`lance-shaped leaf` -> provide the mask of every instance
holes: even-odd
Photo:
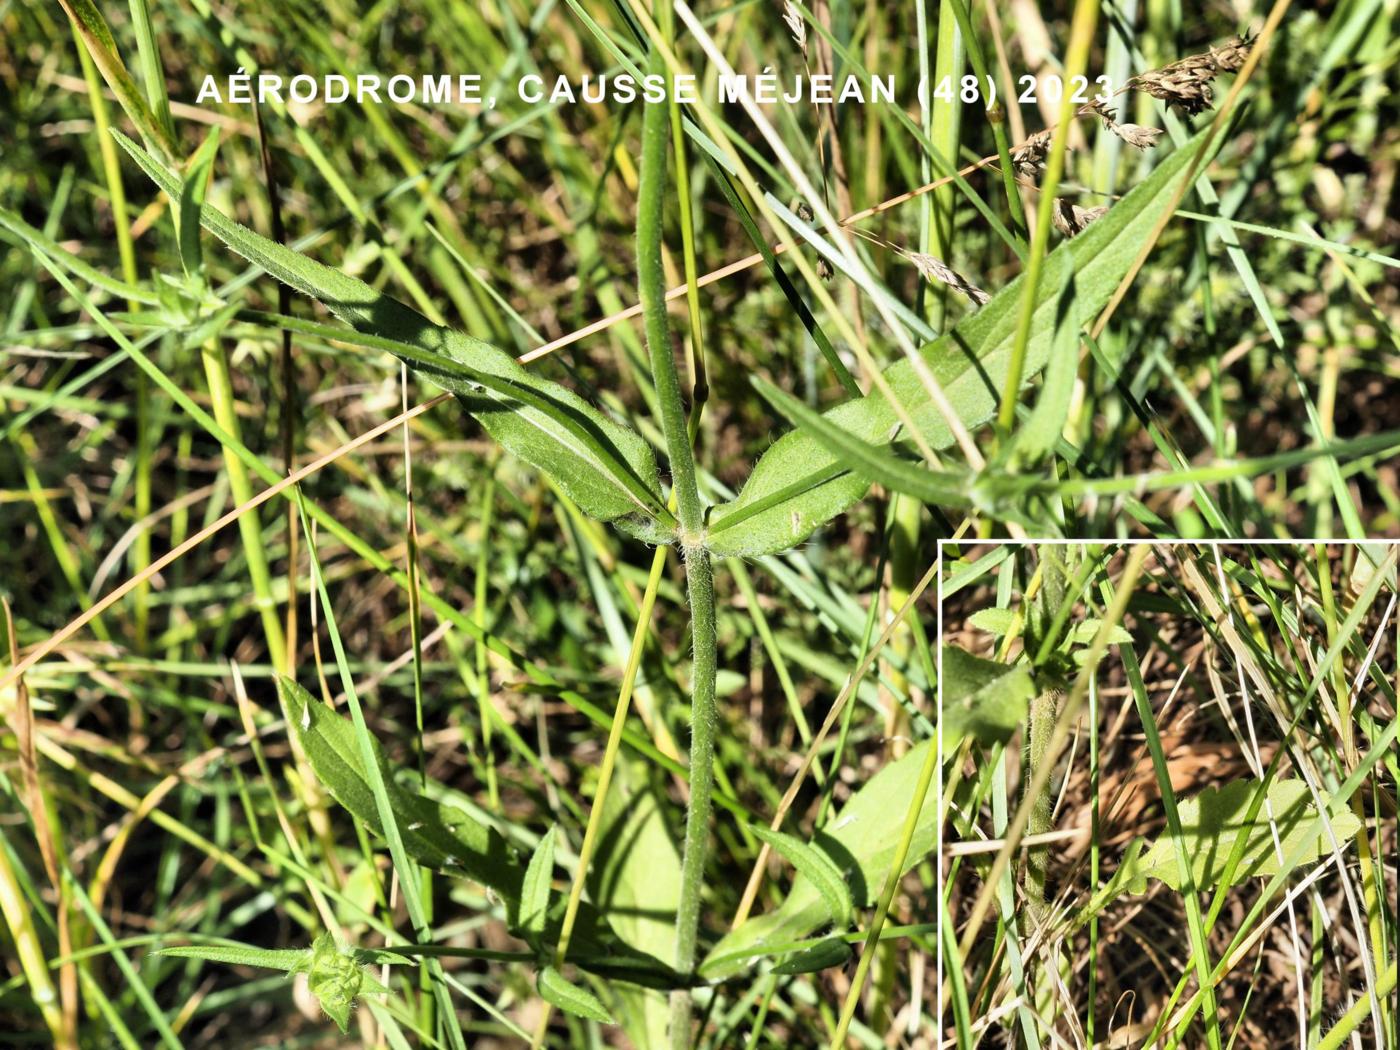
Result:
[[[28,246],[92,286],[100,288],[114,296],[132,302],[156,305],[161,303],[161,297],[149,289],[128,284],[109,274],[92,266],[57,243],[40,230],[30,225],[18,214],[0,206],[0,240]]]
[[[463,809],[406,790],[374,741],[374,754],[382,767],[390,804],[407,853],[415,862],[452,876],[469,878],[493,889],[505,902],[508,923],[513,930],[522,926],[525,864],[498,831],[481,823]],[[291,720],[313,771],[337,802],[376,835],[382,835],[379,811],[366,776],[353,724],[310,696],[297,682],[287,678],[277,679]],[[592,971],[650,987],[673,988],[684,982],[656,957],[634,949],[619,940],[595,907],[586,901],[580,906],[571,940],[570,960]],[[532,933],[541,944],[556,944],[566,902],[560,897],[549,906],[541,934]]]
[[[814,972],[833,967],[843,965],[852,957],[853,951],[850,943],[840,938],[833,937],[825,939],[809,948],[793,953],[773,968],[772,973],[779,975],[793,975]]]
[[[461,810],[409,792],[398,785],[375,740],[374,753],[383,770],[389,800],[409,855],[421,864],[448,873],[472,878],[517,903],[521,897],[522,869],[515,854],[501,835]],[[353,724],[310,696],[297,682],[283,676],[278,682],[301,743],[314,772],[339,803],[357,817],[377,835],[382,835],[378,809],[367,781]]]
[[[585,988],[568,980],[553,966],[546,966],[537,974],[537,989],[544,1000],[571,1014],[606,1024],[616,1023],[598,998]]]
[[[520,910],[520,926],[527,935],[538,936],[544,932],[548,912],[553,865],[556,829],[553,827],[541,838],[529,862],[523,883]]]
[[[1035,407],[1017,432],[1014,445],[1015,453],[1029,464],[1052,452],[1059,439],[1069,413],[1079,361],[1080,332],[1077,326],[1063,322],[1073,306],[1075,286],[1072,273],[1060,294],[1061,316],[1059,326],[1051,335],[1051,348],[1045,364],[1042,384]]]
[[[217,945],[185,945],[159,949],[157,954],[163,956],[195,959],[234,966],[247,966],[274,969],[289,973],[297,971],[304,966],[309,956],[310,949],[265,949],[250,945],[221,944]]]
[[[753,376],[751,382],[762,396],[801,430],[813,437],[836,458],[832,475],[842,469],[930,504],[961,509],[971,507],[972,478],[965,473],[937,472],[904,461],[885,448],[862,440],[759,376]]]
[[[338,946],[329,933],[322,932],[309,948],[300,950],[267,950],[248,945],[192,945],[162,949],[158,954],[163,956],[196,959],[224,964],[277,969],[289,974],[302,973],[307,975],[308,988],[316,997],[327,1015],[333,1019],[343,1033],[347,1031],[351,1011],[358,999],[368,994],[386,994],[389,990],[365,966],[367,952]]]
[[[1090,645],[1102,627],[1102,620],[1097,618],[1087,618],[1074,625],[1066,632],[1065,641],[1071,645]],[[1106,642],[1110,645],[1130,645],[1133,640],[1131,634],[1124,628],[1115,624],[1110,630]]]
[[[750,831],[791,863],[795,869],[815,886],[827,906],[830,919],[837,928],[843,930],[850,924],[854,909],[850,891],[839,869],[827,854],[783,832],[775,831],[764,825],[750,825]]]
[[[92,0],[59,0],[76,34],[119,103],[144,137],[168,155],[174,155],[174,145],[148,105],[121,57],[109,27]]]
[[[217,126],[210,130],[204,141],[192,157],[187,168],[187,175],[181,190],[178,213],[179,217],[178,242],[182,264],[188,278],[203,280],[202,247],[200,237],[200,212],[204,205],[208,181],[219,145],[219,131]]]
[[[814,530],[864,497],[871,480],[869,473],[852,473],[824,440],[805,428],[784,435],[765,452],[736,500],[711,509],[706,546],[718,555],[756,556],[784,551],[806,539]],[[1199,135],[1178,150],[1088,229],[1047,255],[1039,284],[1023,375],[1027,381],[1044,366],[1050,354],[1059,312],[1061,323],[1080,328],[1105,305],[1158,218],[1170,204],[1178,182],[1202,141]],[[925,365],[938,382],[960,423],[973,430],[993,417],[1010,362],[1021,295],[1021,276],[947,333],[919,351]],[[899,360],[884,371],[889,386],[930,446],[938,450],[953,444],[953,434],[909,360]],[[822,415],[826,421],[862,442],[878,446],[890,443],[900,417],[880,392],[839,404]],[[1073,300],[1061,305],[1061,291],[1073,276]]]
[[[1018,611],[1006,608],[988,608],[974,612],[968,619],[971,625],[996,636],[1006,636],[1020,629],[1022,623]]]
[[[1197,891],[1214,891],[1229,877],[1228,886],[1255,876],[1277,876],[1286,864],[1290,870],[1331,855],[1333,835],[1339,847],[1352,840],[1361,828],[1361,822],[1346,805],[1328,801],[1325,814],[1320,813],[1305,782],[1295,779],[1276,781],[1268,787],[1265,805],[1258,806],[1251,821],[1250,808],[1262,785],[1257,780],[1243,779],[1207,789],[1178,805],[1185,854],[1189,857],[1192,881]],[[1085,915],[1095,913],[1118,895],[1145,893],[1149,879],[1159,880],[1177,891],[1187,885],[1176,842],[1170,834],[1163,833],[1148,849],[1142,839],[1130,843],[1114,876],[1095,895]]]
[[[655,519],[670,526],[675,521],[661,500],[656,462],[650,446],[631,429],[611,419],[567,389],[522,367],[508,354],[487,343],[431,321],[403,303],[361,281],[247,229],[210,206],[199,210],[202,225],[237,253],[290,286],[322,302],[337,317],[360,332],[421,349],[422,355],[397,354],[412,370],[449,390],[502,446],[554,479],[562,491],[591,516],[606,521],[632,516],[642,525]],[[182,184],[179,177],[131,140],[114,131],[118,141],[162,190],[179,200]],[[442,367],[443,358],[467,369],[473,378],[464,382],[460,369]]]
[[[1010,665],[977,657],[955,646],[945,645],[941,651],[939,717],[945,752],[950,753],[969,735],[985,744],[1006,741],[1026,718],[1030,702],[1037,690],[1025,665]]]
[[[824,854],[842,874],[856,906],[871,905],[882,887],[900,846],[904,822],[898,817],[908,810],[919,780],[924,754],[933,742],[925,740],[875,774],[813,837],[809,848]],[[831,921],[829,906],[814,883],[799,872],[782,904],[775,911],[753,918],[728,934],[714,947],[700,967],[701,976],[711,980],[731,977],[778,946],[800,939]],[[934,792],[927,792],[902,869],[906,873],[932,850],[935,837],[936,809]]]

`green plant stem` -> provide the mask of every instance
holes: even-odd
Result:
[[[1058,690],[1047,690],[1036,696],[1030,706],[1028,770],[1037,771],[1049,757],[1049,746],[1064,694]],[[1044,919],[1047,858],[1048,850],[1042,846],[1027,851],[1024,887],[1034,922]],[[1052,787],[1047,779],[1044,787],[1034,799],[1027,826],[1027,834],[1031,836],[1043,834],[1051,830]]]
[[[687,810],[681,878],[681,893],[677,916],[675,948],[675,968],[682,976],[692,972],[695,962],[700,904],[708,842],[713,782],[713,759],[715,724],[716,634],[712,563],[709,553],[699,546],[684,550],[694,652],[691,691],[690,795]],[[688,988],[671,992],[671,1043],[673,1050],[689,1050],[691,998]]]
[[[0,844],[0,910],[16,949],[16,956],[21,972],[29,985],[32,999],[57,1043],[63,1037],[64,1025],[57,994],[51,979],[44,946],[34,925],[33,914],[10,860],[8,849]]]
[[[1378,976],[1377,985],[1371,994],[1362,997],[1350,1008],[1317,1044],[1317,1050],[1338,1050],[1347,1040],[1355,1029],[1370,1015],[1372,1002],[1384,1003],[1397,984],[1397,962],[1392,962],[1386,970]]]
[[[666,290],[661,254],[669,111],[665,103],[648,104],[644,109],[639,184],[637,245],[639,293],[644,313],[646,340],[671,472],[681,549],[685,563],[694,652],[691,689],[690,793],[687,809],[680,898],[675,934],[675,969],[686,975],[694,969],[712,802],[715,717],[716,637],[712,562],[702,543],[703,511],[697,486],[690,430],[681,396],[666,312]],[[670,1034],[673,1050],[689,1048],[692,1005],[688,989],[672,992]],[[659,75],[666,73],[663,57],[654,40],[649,72]],[[659,11],[662,40],[669,35],[671,24],[670,4],[662,4]]]
[[[669,461],[683,546],[699,543],[703,520],[686,412],[683,405],[666,312],[666,285],[661,256],[664,198],[669,127],[667,105],[647,104],[644,111],[638,200],[637,243],[639,294],[644,313],[646,340]],[[652,74],[665,75],[665,66],[659,54],[654,54],[649,67]]]
[[[75,28],[74,36],[88,91],[103,174],[107,188],[122,275],[128,285],[135,286],[139,281],[127,204],[116,145],[109,132],[110,117],[99,73]],[[151,396],[148,378],[138,372],[136,379],[137,444],[133,507],[135,521],[144,521],[151,512],[151,480],[154,444]],[[145,653],[148,637],[150,583],[144,579],[134,594],[134,638],[137,650]],[[151,562],[151,529],[143,526],[138,532],[132,546],[132,574],[142,574]],[[148,45],[149,25],[144,0],[134,0],[132,8],[144,57]],[[164,95],[164,83],[156,75],[148,79]],[[170,129],[167,103],[161,112],[166,113],[165,128]],[[128,309],[136,311],[140,304],[128,300]]]
[[[1071,93],[1065,92],[1044,173],[1034,232],[1026,265],[1020,312],[998,413],[997,424],[1002,436],[1009,433],[1015,418],[1015,411],[1023,375],[1031,327],[1035,312],[1037,292],[1047,250],[1055,196],[1064,166],[1068,131],[1072,112]],[[1066,83],[1084,72],[1098,16],[1099,5],[1096,0],[1077,0],[1071,26],[1071,36],[1064,74]]]
[[[271,498],[270,490],[282,482],[277,473],[243,445],[150,360],[137,345],[132,343],[47,254],[36,250],[35,258],[112,339],[181,409],[269,486],[238,517]],[[473,619],[429,589],[420,593],[423,603],[466,635],[486,645],[505,662],[600,725],[610,725],[610,720],[589,698],[568,687],[538,663],[529,660],[499,638],[480,629]],[[321,528],[401,588],[407,589],[409,582],[405,572],[320,504],[301,500],[297,489],[283,486],[275,495],[305,509]],[[90,614],[83,614],[0,675],[0,691],[8,686],[91,620]],[[688,779],[687,769],[643,738],[624,730],[624,740],[634,749],[677,777]],[[149,818],[177,835],[190,834],[180,823],[157,809]],[[753,819],[747,808],[728,795],[720,794],[716,802],[745,820]],[[308,330],[302,323],[286,317],[285,323],[295,331]],[[101,601],[107,603],[125,592],[119,587]],[[419,407],[427,407],[447,399],[449,395],[443,394]],[[260,885],[260,877],[241,864],[237,870],[248,872]],[[163,568],[168,562],[169,555],[156,563]],[[237,864],[236,858],[229,858],[224,863]],[[183,534],[183,524],[174,534]]]
[[[1056,756],[1068,739],[1087,692],[1089,678],[1094,674],[1108,644],[1109,632],[1121,621],[1151,548],[1145,544],[1132,547],[1112,601],[1106,611],[1099,630],[1086,652],[1084,662],[1055,722],[1053,734],[1049,742],[1049,756]],[[1032,771],[1032,777],[1027,786],[1027,799],[1022,802],[1004,834],[1004,840],[987,874],[982,888],[972,906],[959,943],[961,963],[966,965],[991,905],[1003,872],[1018,849],[1026,831],[1031,809],[1029,801],[1044,789],[1052,773],[1047,763]]]
[[[669,103],[669,120],[671,141],[675,159],[676,192],[682,240],[682,258],[687,287],[686,297],[690,337],[691,410],[688,423],[689,441],[693,444],[697,436],[703,408],[709,397],[709,385],[699,298],[698,272],[693,211],[680,104],[673,97]],[[661,27],[669,42],[672,34],[669,15],[662,20]]]
[[[1383,891],[1378,878],[1369,837],[1364,833],[1357,837],[1356,842],[1368,930],[1376,968],[1384,965],[1388,954],[1380,904]],[[1334,689],[1339,712],[1343,761],[1347,767],[1354,767],[1357,761],[1352,695],[1344,666],[1339,659],[1333,664]],[[1329,652],[1338,648],[1339,629],[1336,602],[1331,579],[1331,564],[1323,545],[1315,544],[1314,549]],[[1364,823],[1366,816],[1362,795],[1358,791],[1350,800],[1351,811]],[[1390,1029],[1390,1004],[1383,998],[1378,1001],[1381,1026]],[[1335,433],[1329,422],[1322,435],[1325,441],[1332,439]]]
[[[99,72],[77,29],[73,27],[74,40],[86,84],[101,165],[100,170],[106,185],[122,275],[129,286],[138,284],[138,272],[117,148],[110,134],[110,115]],[[151,504],[150,394],[145,377],[138,374],[135,394],[138,432],[133,508],[136,520],[141,521],[149,515]],[[138,650],[144,651],[146,645],[150,589],[149,582],[144,579],[133,595],[135,640]],[[133,568],[135,574],[143,572],[150,563],[150,528],[141,528],[132,544]],[[138,309],[138,303],[128,300],[128,309]]]

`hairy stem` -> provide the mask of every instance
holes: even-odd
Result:
[[[644,314],[646,339],[674,489],[683,546],[699,542],[703,519],[685,408],[682,400],[666,310],[666,286],[661,253],[669,123],[666,103],[648,103],[644,110],[638,202],[637,241],[639,294]],[[666,70],[660,54],[653,54],[649,72],[663,76]]]
[[[1028,768],[1034,773],[1047,760],[1050,740],[1053,734],[1063,695],[1060,690],[1049,690],[1039,694],[1031,703],[1029,729]],[[1028,851],[1025,878],[1025,891],[1032,910],[1032,918],[1038,922],[1043,918],[1046,903],[1045,892],[1048,848],[1038,847]],[[1034,801],[1027,826],[1027,834],[1033,836],[1051,831],[1051,813],[1053,790],[1049,780]]]
[[[681,891],[676,923],[675,968],[681,974],[691,974],[695,964],[701,892],[703,887],[713,783],[713,759],[715,724],[716,639],[712,565],[709,552],[699,546],[685,549],[686,573],[692,625],[694,654],[692,677],[692,731],[689,762],[690,792],[687,811],[681,877]],[[688,1050],[690,1043],[691,996],[687,989],[672,992],[671,1043],[673,1050]]]
[[[682,862],[681,889],[675,932],[675,969],[684,976],[694,970],[712,799],[715,714],[716,641],[712,562],[702,543],[703,510],[697,486],[690,432],[681,395],[666,311],[666,289],[661,254],[669,124],[667,103],[648,103],[644,109],[639,187],[637,248],[639,292],[644,314],[646,340],[672,477],[673,496],[677,509],[680,543],[685,561],[694,653],[691,692],[690,788]],[[673,1050],[689,1050],[692,1006],[688,990],[672,992],[670,1035]],[[649,72],[665,74],[664,58],[654,46]],[[663,36],[670,34],[669,5],[662,4],[660,24]]]

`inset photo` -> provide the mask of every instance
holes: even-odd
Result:
[[[1050,542],[941,545],[938,719],[940,776],[938,1045],[1031,1048],[1397,1048],[1397,785],[1400,781],[1397,706],[1397,545],[1381,543]]]

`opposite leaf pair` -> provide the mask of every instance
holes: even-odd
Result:
[[[788,550],[861,499],[875,479],[933,503],[965,507],[976,487],[908,464],[889,450],[907,420],[929,448],[942,449],[953,444],[953,425],[974,429],[991,419],[1010,368],[1022,278],[1015,280],[982,309],[918,352],[920,361],[899,360],[882,373],[899,409],[880,394],[853,398],[820,414],[797,411],[790,399],[772,398],[799,425],[764,453],[737,499],[710,509],[703,545],[715,555],[752,557]],[[565,388],[528,370],[494,346],[433,322],[392,297],[235,223],[216,209],[203,205],[185,210],[233,250],[292,287],[324,303],[337,317],[452,393],[501,445],[546,474],[587,513],[655,543],[674,540],[676,520],[665,505],[653,450],[634,430],[610,418]],[[1177,183],[1200,141],[1199,137],[1173,154],[1084,234],[1062,245],[1046,258],[1021,375],[1026,382],[1045,366],[1060,330],[1076,331],[1101,309],[1133,261],[1138,245],[1174,198]],[[171,199],[189,201],[180,176],[116,131],[119,143]]]

